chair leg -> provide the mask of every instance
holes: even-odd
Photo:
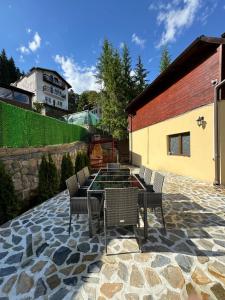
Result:
[[[147,204],[145,199],[144,204],[144,239],[146,240],[148,236],[148,227],[147,212]]]
[[[159,208],[161,208],[161,212],[162,218],[164,229],[166,229],[164,217],[162,206]]]
[[[138,244],[139,250],[140,253],[141,251],[141,246],[140,246],[141,244],[141,240],[139,234],[140,224],[137,225],[139,226],[135,225],[137,226],[133,226],[134,232],[134,234],[136,230],[137,238],[136,239]]]
[[[106,256],[107,254],[107,232],[106,217],[106,212],[104,212],[104,228],[105,242]]]
[[[70,236],[71,226],[72,215],[70,211],[70,215],[69,228],[69,234]]]

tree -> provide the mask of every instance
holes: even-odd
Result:
[[[95,91],[84,91],[81,95],[80,93],[77,109],[77,111],[90,110],[97,106],[99,101],[99,93],[98,93]]]
[[[147,79],[148,72],[144,67],[140,56],[138,56],[138,58],[136,66],[134,72],[135,73],[134,77],[135,87],[135,91],[136,95],[140,94],[146,87],[147,86],[147,82],[146,77]]]
[[[48,156],[48,170],[49,188],[50,193],[49,196],[51,197],[55,195],[58,191],[59,185],[58,174],[56,166],[50,154]]]
[[[12,179],[9,174],[7,174],[4,166],[2,162],[0,162],[0,224],[2,224],[11,219],[15,217],[18,213],[20,209],[20,207],[14,188],[13,184]]]
[[[71,158],[68,152],[67,156],[65,153],[63,156],[61,164],[61,171],[60,186],[60,190],[65,190],[66,188],[66,183],[65,181],[74,174],[74,169]]]
[[[19,69],[20,68],[17,68],[14,61],[12,57],[8,59],[6,54],[6,50],[5,52],[4,48],[0,54],[0,82],[8,85],[13,82],[14,82],[20,78],[20,77],[25,74],[23,72],[21,73]]]
[[[78,152],[76,156],[75,163],[75,173],[76,173],[81,170],[84,166],[82,165],[84,164],[83,161],[82,152]]]
[[[59,184],[57,170],[55,165],[50,154],[48,156],[48,161],[44,155],[42,159],[39,169],[39,180],[38,191],[40,202],[41,202],[50,198],[54,196],[58,191]]]
[[[43,107],[44,109],[44,104],[39,102],[33,102],[33,105],[34,109],[36,112],[41,114]]]
[[[68,107],[69,111],[73,113],[77,112],[77,108],[79,99],[79,94],[75,93],[72,88],[70,91],[69,89],[68,96]]]
[[[123,65],[118,51],[113,48],[112,44],[110,44],[108,40],[105,40],[103,46],[101,55],[98,61],[97,68],[97,78],[102,87],[100,103],[102,110],[102,117],[100,123],[101,127],[106,130],[115,138],[121,139],[127,136],[127,116],[124,110],[126,106],[127,101],[126,96],[124,91],[123,80]]]
[[[126,44],[124,44],[122,51],[122,76],[124,91],[127,104],[132,100],[135,94],[134,89],[134,83],[131,74],[132,69],[131,66],[131,58],[129,52],[129,50]]]
[[[39,169],[39,176],[38,193],[40,201],[41,202],[48,199],[49,197],[49,192],[48,181],[49,183],[48,176],[48,163],[45,156],[43,156],[42,159]]]
[[[167,69],[171,62],[171,59],[167,46],[165,45],[162,50],[161,54],[160,67],[160,73],[161,73]]]

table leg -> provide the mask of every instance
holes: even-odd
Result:
[[[91,193],[87,192],[87,198],[88,214],[89,230],[89,235],[91,239],[93,234],[92,229],[92,218],[91,207],[90,194]]]

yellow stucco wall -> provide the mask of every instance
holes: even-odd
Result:
[[[130,151],[132,151],[132,156],[133,164],[138,165],[142,164],[150,168],[158,170],[171,172],[182,175],[189,176],[212,183],[214,180],[214,163],[213,154],[214,150],[213,145],[213,104],[210,104],[181,115],[136,131],[130,134]],[[190,131],[190,157],[168,155],[167,135],[179,133]],[[206,123],[205,129],[198,126],[196,121],[199,116],[204,116]],[[224,139],[224,150],[225,148],[225,137]]]

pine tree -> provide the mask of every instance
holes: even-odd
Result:
[[[134,83],[132,79],[131,72],[131,58],[129,52],[129,50],[126,44],[124,44],[122,51],[122,76],[124,91],[127,105],[133,98],[134,96]]]
[[[66,188],[66,183],[65,181],[74,174],[74,169],[71,158],[68,152],[67,156],[65,153],[63,156],[61,164],[61,171],[60,186],[60,190],[65,190]]]
[[[160,64],[160,73],[161,73],[165,70],[167,69],[171,62],[171,59],[167,46],[164,46],[162,50]]]
[[[39,169],[39,176],[38,193],[40,201],[41,202],[48,199],[49,197],[49,188],[48,181],[49,183],[48,174],[48,163],[45,156],[43,156],[42,159]]]
[[[58,191],[58,185],[59,187],[58,180],[58,176],[56,167],[54,163],[50,154],[48,156],[48,161],[44,155],[42,159],[39,169],[39,180],[38,191],[40,202],[41,202],[50,198],[54,196]]]
[[[101,127],[106,130],[115,138],[121,139],[127,136],[127,117],[124,111],[126,104],[126,99],[124,91],[123,82],[123,67],[119,53],[113,47],[106,39],[103,45],[102,53],[99,59],[97,67],[97,76],[98,82],[102,85],[102,89],[100,103],[102,110]]]
[[[53,197],[58,191],[59,186],[58,175],[57,169],[50,154],[48,156],[48,171],[49,189],[49,197]]]
[[[83,167],[83,162],[82,153],[80,152],[78,152],[76,156],[75,163],[75,173],[76,173],[82,169]]]
[[[11,177],[7,174],[4,166],[2,162],[0,162],[0,224],[2,224],[11,219],[15,217],[18,213],[20,209],[20,206],[16,195]]]
[[[136,66],[134,71],[135,73],[134,77],[135,87],[136,95],[140,94],[146,87],[147,85],[147,79],[148,72],[144,67],[140,56],[138,56],[138,58]]]
[[[10,80],[9,75],[8,60],[6,54],[5,49],[3,49],[0,55],[0,83],[8,84],[11,82],[9,82]]]
[[[5,52],[4,48],[0,54],[0,83],[9,84],[16,81],[17,80],[24,74],[23,72],[21,73],[19,69],[20,68],[17,68],[14,61],[12,57],[9,59],[7,58],[6,51]]]

